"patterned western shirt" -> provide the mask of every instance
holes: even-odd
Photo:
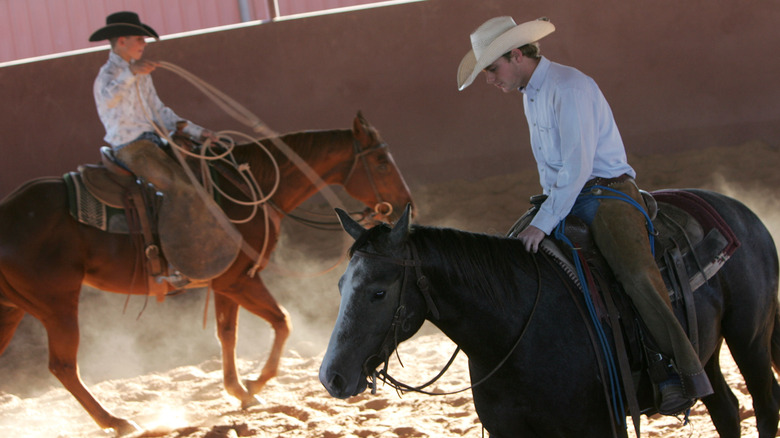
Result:
[[[184,120],[178,116],[159,99],[150,75],[134,75],[130,70],[130,64],[114,52],[110,50],[108,62],[102,66],[94,82],[93,91],[99,117],[106,130],[104,140],[113,146],[120,146],[133,141],[146,132],[154,132],[155,128],[149,120],[153,120],[168,133],[175,130],[176,122]],[[189,122],[183,132],[198,139],[204,128]]]

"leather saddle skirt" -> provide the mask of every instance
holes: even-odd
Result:
[[[111,156],[111,149],[101,148],[104,165],[88,165],[78,167],[85,188],[97,199],[109,206],[123,209],[125,193],[129,190],[138,190],[136,180],[140,178],[144,183],[153,185],[162,195],[156,228],[162,252],[170,264],[184,276],[192,280],[208,280],[223,274],[232,264],[239,254],[242,237],[212,198],[205,193],[202,187],[193,185],[179,165],[154,144],[147,141],[139,141],[124,147],[119,153],[133,158],[124,160],[135,173],[121,170]]]

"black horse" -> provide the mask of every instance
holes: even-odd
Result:
[[[412,336],[428,318],[468,355],[472,384],[479,382],[472,390],[476,411],[485,429],[494,437],[604,437],[618,435],[611,419],[594,348],[588,334],[588,326],[553,263],[538,254],[528,254],[518,240],[442,228],[409,225],[409,207],[395,227],[381,226],[366,230],[340,211],[343,228],[356,240],[351,250],[352,258],[339,283],[341,294],[340,310],[318,377],[332,397],[345,398],[362,393],[368,386],[367,380],[401,342]],[[770,438],[777,433],[780,404],[780,390],[771,366],[780,363],[780,317],[778,313],[778,258],[773,239],[758,217],[740,202],[720,194],[692,189],[723,217],[743,244],[716,275],[695,292],[701,359],[715,392],[703,400],[721,437],[740,437],[739,403],[725,381],[719,365],[719,351],[725,339],[752,396],[760,438]]]

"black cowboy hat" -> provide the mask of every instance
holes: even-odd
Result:
[[[116,37],[127,36],[147,36],[159,39],[158,34],[149,26],[140,22],[138,15],[133,12],[117,12],[110,15],[106,18],[106,26],[99,29],[92,34],[89,39],[90,42],[100,41]]]

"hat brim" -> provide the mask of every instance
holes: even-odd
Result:
[[[484,49],[478,59],[473,49],[464,56],[459,65],[457,75],[458,89],[462,90],[469,86],[480,72],[504,54],[515,48],[538,41],[555,30],[554,25],[548,21],[540,20],[535,20],[515,26],[499,36]]]
[[[89,42],[94,42],[106,40],[112,38],[124,36],[142,36],[154,38],[159,41],[159,35],[148,25],[142,24],[140,26],[127,23],[114,23],[99,29],[92,34],[89,38]]]

